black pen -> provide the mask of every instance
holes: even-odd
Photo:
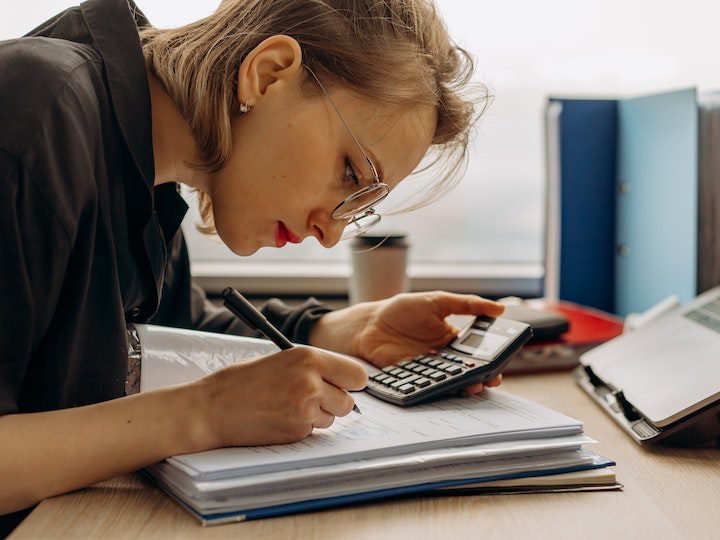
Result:
[[[246,324],[255,330],[260,332],[275,344],[282,350],[292,349],[294,345],[276,328],[246,299],[238,292],[234,288],[228,287],[223,290],[222,294],[225,307]],[[353,411],[361,413],[360,409],[354,403]]]

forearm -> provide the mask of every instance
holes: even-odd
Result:
[[[179,386],[144,394],[140,394],[85,407],[30,414],[14,414],[0,417],[0,476],[3,480],[0,492],[0,514],[20,510],[48,497],[90,485],[122,473],[133,471],[172,455],[202,450],[207,444],[208,437],[203,428],[203,423],[197,417],[193,386]]]

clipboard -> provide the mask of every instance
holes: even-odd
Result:
[[[581,365],[572,372],[578,384],[621,428],[640,444],[651,444],[659,441],[676,446],[717,445],[720,441],[720,287],[715,287],[684,306],[678,306],[647,325],[620,336],[580,356]]]

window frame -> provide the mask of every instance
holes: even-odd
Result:
[[[194,280],[210,294],[218,294],[226,287],[231,286],[252,295],[346,295],[348,290],[348,280],[352,271],[350,263],[293,263],[279,264],[275,262],[193,261],[191,267]],[[412,291],[444,290],[462,293],[471,293],[491,297],[513,296],[526,297],[536,297],[542,294],[544,271],[541,263],[473,263],[429,264],[415,263],[409,265],[408,270]]]

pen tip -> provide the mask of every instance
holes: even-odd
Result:
[[[353,409],[353,411],[358,413],[361,414],[362,414],[360,410],[357,405],[358,404],[354,404]]]

